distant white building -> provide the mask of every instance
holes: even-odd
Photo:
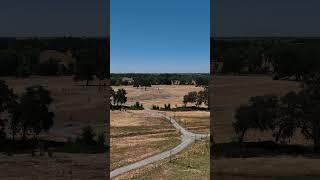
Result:
[[[171,84],[174,85],[180,85],[180,81],[178,80],[171,80]]]
[[[72,70],[69,68],[73,68],[72,71],[74,72],[76,71],[75,67],[76,68],[75,64],[76,60],[73,56],[70,50],[65,53],[54,50],[45,50],[40,53],[39,62],[42,63],[48,62],[51,61],[57,61],[55,62],[59,64],[59,71],[61,74],[64,68],[70,70]]]
[[[134,80],[132,79],[134,78],[124,77],[122,78],[122,82],[128,82],[129,84],[133,84]]]

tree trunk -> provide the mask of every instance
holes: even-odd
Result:
[[[241,135],[239,137],[239,143],[242,143],[244,138],[245,132],[246,134],[246,129],[244,129],[241,133]]]
[[[280,128],[278,133],[276,135],[276,140],[275,138],[276,143],[279,141],[282,130],[282,128]]]
[[[26,140],[26,127],[23,127],[23,134],[22,139],[25,140]]]
[[[12,131],[12,140],[14,143],[15,139],[15,133],[13,129]]]
[[[314,152],[319,152],[320,148],[320,142],[319,137],[315,137],[314,140]]]

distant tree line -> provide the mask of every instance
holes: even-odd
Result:
[[[272,66],[272,69],[275,79],[294,77],[297,80],[302,80],[304,76],[311,72],[315,72],[320,70],[320,40],[296,39],[275,40],[265,38],[267,39],[249,40],[251,39],[243,40],[211,40],[215,45],[212,51],[214,60],[217,62],[223,62],[222,73],[231,73],[235,74],[248,73],[267,73],[268,70],[264,63],[267,63]]]
[[[251,130],[268,131],[272,131],[275,142],[286,142],[290,140],[296,132],[300,131],[303,136],[308,140],[312,140],[315,151],[319,152],[320,148],[320,122],[319,118],[320,106],[320,90],[319,86],[320,78],[320,73],[313,73],[303,79],[303,87],[301,91],[297,92],[290,92],[281,97],[274,95],[268,95],[252,97],[247,105],[240,106],[236,111],[235,118],[236,120],[233,124],[234,130],[238,135],[240,143],[242,142],[247,131]]]
[[[147,88],[153,85],[171,85],[175,83],[182,85],[190,85],[195,84],[196,79],[209,79],[209,74],[165,74],[167,73],[159,74],[141,74],[129,73],[127,74],[111,74],[111,83],[113,86],[128,85],[132,85],[135,87]],[[127,81],[123,81],[123,77],[124,78],[127,77],[134,79],[133,80],[132,84]]]
[[[45,50],[55,50],[59,52],[65,52],[70,51],[76,60],[75,64],[69,64],[69,66],[74,67],[69,69],[69,71],[65,71],[65,74],[76,75],[76,80],[86,80],[87,82],[91,80],[93,75],[95,75],[99,78],[110,78],[109,65],[109,51],[110,47],[107,39],[103,38],[84,38],[62,37],[60,38],[50,38],[46,39],[42,38],[17,39],[13,38],[0,38],[0,76],[8,76],[27,77],[32,74],[39,75],[56,75],[59,71],[59,67],[55,59],[51,59],[47,62],[40,62],[40,53]],[[77,69],[74,73],[73,69]]]
[[[176,107],[171,107],[171,104],[164,104],[164,106],[162,107],[154,105],[152,107],[153,110],[167,110],[172,111],[170,110],[177,111],[181,111],[200,110],[208,110],[208,108],[207,108],[199,107],[203,104],[207,106],[208,107],[209,105],[209,78],[204,76],[200,76],[195,79],[196,84],[194,84],[198,87],[202,87],[202,90],[197,92],[198,91],[187,92],[189,93],[183,96],[183,101],[182,101],[184,105],[183,107],[178,107],[176,104]],[[188,103],[195,104],[195,106],[187,107]]]

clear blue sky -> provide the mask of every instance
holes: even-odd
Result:
[[[111,73],[118,73],[129,72],[138,73],[174,73],[209,72],[210,32],[210,0],[111,0],[110,9],[111,62]]]
[[[320,36],[320,23],[319,25],[320,13],[319,9],[320,5],[320,0],[214,0],[213,9],[213,22],[214,36]]]
[[[93,36],[106,36],[107,32],[107,11],[106,0],[1,0],[0,9],[0,36],[22,37],[47,36],[53,37],[60,36]]]

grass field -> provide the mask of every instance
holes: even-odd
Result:
[[[210,131],[210,112],[202,111],[189,111],[185,112],[165,112],[171,115],[170,116],[175,118],[180,125],[181,125],[188,130],[195,133],[199,133],[208,134]]]
[[[50,108],[55,114],[53,127],[49,132],[40,134],[42,139],[65,142],[70,138],[74,140],[81,132],[83,127],[90,125],[94,130],[96,134],[104,133],[106,125],[106,115],[105,90],[100,90],[95,86],[86,87],[80,86],[86,82],[74,82],[72,76],[65,76],[47,77],[33,76],[26,79],[18,79],[13,77],[3,78],[7,83],[16,93],[20,94],[24,92],[26,87],[37,85],[41,85],[49,90],[53,98],[53,102]],[[33,179],[58,179],[64,177],[69,177],[73,176],[76,179],[100,179],[105,178],[106,161],[104,153],[92,154],[66,153],[54,152],[50,159],[47,155],[39,157],[39,155],[32,157],[31,153],[25,154],[16,154],[11,157],[0,153],[0,179],[5,179],[6,177],[15,178],[23,177]],[[99,84],[96,80],[90,84]]]
[[[119,167],[144,159],[150,156],[158,153],[173,147],[180,143],[180,134],[171,126],[169,122],[165,121],[162,117],[156,116],[151,116],[147,114],[143,111],[129,111],[123,112],[115,111],[111,113],[111,168],[112,170]]]
[[[142,102],[145,107],[152,108],[152,105],[162,106],[163,108],[164,104],[166,104],[170,103],[172,108],[176,106],[174,105],[181,106],[182,106],[183,96],[192,91],[200,91],[202,87],[196,87],[193,85],[155,85],[145,90],[140,88],[136,88],[131,86],[115,86],[112,88],[116,91],[118,89],[123,88],[127,91],[128,95],[128,104],[133,104],[137,101]]]
[[[213,126],[215,134],[215,141],[219,143],[222,142],[227,142],[235,140],[235,135],[232,126],[233,118],[235,109],[242,104],[247,104],[250,97],[255,96],[268,94],[283,95],[291,91],[296,91],[300,89],[300,84],[296,82],[290,81],[278,81],[272,80],[272,78],[268,76],[217,76],[213,82],[213,90],[210,90],[211,95],[214,97],[212,104],[214,110],[212,115],[214,119]],[[264,133],[252,132],[248,132],[244,140],[258,140],[258,138],[261,140],[270,140],[271,137],[270,132]],[[299,142],[303,141],[303,139],[297,138],[296,140]]]
[[[111,170],[133,162],[144,159],[149,156],[157,154],[165,150],[172,148],[181,142],[181,138],[179,132],[176,131],[170,123],[166,121],[163,117],[155,115],[157,112],[150,114],[147,110],[131,111],[111,111]],[[124,88],[127,92],[128,102],[125,104],[131,105],[138,101],[148,108],[152,108],[152,105],[162,106],[166,104],[170,103],[172,107],[178,106],[182,106],[183,96],[191,91],[201,91],[200,87],[181,85],[156,85],[146,90],[129,86],[116,86],[112,88],[116,91],[117,89]],[[201,111],[196,112],[196,111],[189,112],[176,112],[176,117],[179,122],[184,120],[188,123],[186,127],[192,131],[207,133],[209,132],[209,112]],[[203,158],[207,158],[209,162],[209,154],[202,154]],[[171,116],[173,117],[173,112],[161,112]],[[187,174],[197,175],[197,171],[191,171]],[[187,154],[191,157],[187,157],[191,162],[194,154]],[[131,176],[135,173],[130,172],[123,175],[125,176]],[[210,166],[206,166],[207,171]],[[197,159],[201,157],[193,157]],[[163,176],[164,180],[167,176]],[[159,178],[162,177],[159,173]],[[116,179],[121,178],[121,177],[116,177]],[[135,180],[139,177],[134,177]]]
[[[172,159],[168,158],[134,171],[128,173],[124,175],[120,176],[114,179],[136,179],[140,180],[145,179],[165,179],[172,180],[185,179],[190,180],[197,179],[201,180],[210,179],[210,170],[209,166],[210,162],[209,155],[209,145],[208,140],[202,140],[195,143],[191,145],[186,149],[171,158]]]
[[[245,104],[251,96],[270,94],[283,95],[290,91],[297,91],[301,87],[299,83],[292,81],[276,81],[267,76],[217,76],[214,82],[212,94],[214,96],[213,100],[214,111],[212,112],[213,118],[214,137],[216,143],[224,143],[236,140],[235,134],[232,127],[233,117],[235,108],[244,103]],[[239,180],[250,179],[266,180],[277,179],[320,179],[316,177],[319,176],[320,159],[297,156],[283,156],[267,157],[237,158],[219,158],[214,160],[212,165],[214,169],[213,173],[217,179],[235,179]],[[273,140],[271,132],[263,132],[249,131],[245,137],[245,141],[254,141]],[[299,134],[294,136],[290,142],[292,144],[310,144]]]

